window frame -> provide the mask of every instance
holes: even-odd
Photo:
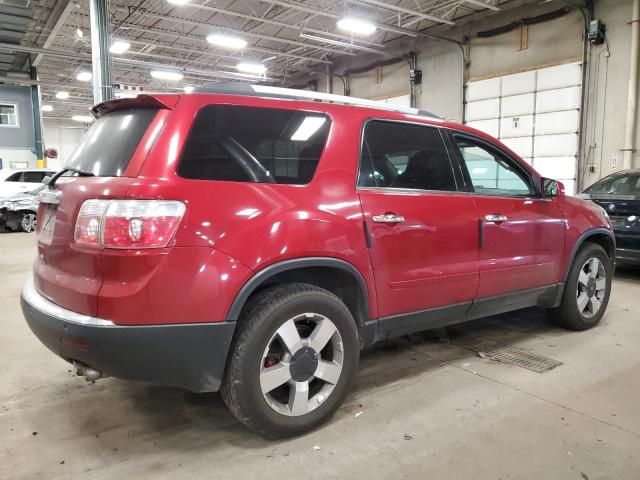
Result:
[[[298,188],[308,186],[312,184],[320,167],[335,128],[335,118],[331,113],[323,110],[315,110],[303,109],[287,106],[289,105],[268,106],[250,103],[246,104],[240,103],[215,102],[213,103],[204,103],[199,105],[194,109],[192,118],[187,133],[176,157],[177,159],[174,171],[175,176],[183,180],[204,182],[245,183],[249,183],[253,185],[268,185],[272,187],[291,187]],[[219,180],[188,178],[181,175],[179,170],[189,138],[195,126],[198,115],[207,108],[216,106],[228,106],[244,108],[258,108],[270,110],[283,110],[308,113],[326,117],[329,123],[329,130],[315,169],[310,179],[307,183],[282,183],[250,182],[227,180]]]
[[[414,121],[396,119],[392,119],[381,117],[370,117],[365,119],[362,123],[360,131],[360,138],[357,168],[355,183],[356,190],[368,190],[407,193],[451,194],[459,194],[465,192],[460,188],[464,186],[463,179],[459,176],[455,166],[457,159],[452,158],[452,153],[448,141],[447,136],[444,132],[445,128],[435,125]],[[405,188],[374,186],[363,186],[359,185],[364,148],[365,134],[368,124],[375,121],[394,123],[436,129],[442,140],[444,148],[448,158],[456,189],[454,190],[435,190],[425,189]]]
[[[470,194],[495,198],[528,199],[526,198],[544,199],[542,195],[539,183],[535,175],[523,166],[520,160],[508,153],[497,145],[478,136],[463,131],[452,129],[448,129],[448,135],[451,149],[453,150],[452,155],[456,158],[465,186],[465,191]],[[485,149],[490,153],[498,156],[517,171],[524,181],[528,182],[528,185],[533,193],[529,195],[493,195],[475,191],[468,168],[456,140],[455,136],[460,136],[472,142]]]
[[[20,118],[18,108],[18,104],[13,102],[10,102],[0,101],[0,106],[8,106],[13,107],[14,111],[14,114],[16,121],[15,125],[4,124],[0,123],[0,128],[20,128]]]

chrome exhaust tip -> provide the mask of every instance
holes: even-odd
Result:
[[[76,375],[84,377],[87,382],[94,382],[99,379],[104,377],[103,373],[92,368],[86,365],[79,362],[73,362],[75,370]]]

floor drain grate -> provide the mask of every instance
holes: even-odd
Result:
[[[492,359],[500,362],[512,364],[535,372],[540,373],[550,370],[562,364],[562,362],[537,354],[526,351],[513,347],[504,347],[485,352],[488,357]]]
[[[514,347],[501,345],[498,341],[475,336],[471,336],[464,338],[464,337],[451,341],[452,344],[480,353],[487,357],[499,362],[512,364],[535,372],[540,373],[550,370],[562,364],[562,362],[534,353]]]

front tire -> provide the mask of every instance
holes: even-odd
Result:
[[[558,308],[549,310],[554,320],[559,324],[569,329],[579,331],[586,330],[598,324],[604,314],[609,300],[613,273],[613,266],[612,261],[601,246],[591,242],[586,242],[581,248],[576,255],[567,279],[561,303]]]
[[[328,420],[346,397],[355,375],[359,358],[359,345],[356,324],[349,310],[340,299],[328,291],[308,284],[294,283],[268,288],[252,298],[239,322],[238,329],[230,354],[221,391],[223,399],[234,416],[257,433],[270,438],[285,438],[308,432]]]

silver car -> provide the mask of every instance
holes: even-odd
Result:
[[[38,207],[38,201],[37,196],[40,191],[44,189],[45,185],[41,185],[36,188],[26,192],[17,193],[7,198],[0,200],[0,227],[4,227],[4,230],[34,232],[36,228],[36,215]]]

